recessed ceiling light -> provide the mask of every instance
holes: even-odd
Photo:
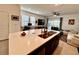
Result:
[[[54,4],[54,6],[60,6],[64,4],[62,4]]]
[[[54,4],[54,6],[58,6],[60,4]]]

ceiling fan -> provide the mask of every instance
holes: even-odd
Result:
[[[60,16],[60,13],[58,12],[53,12],[53,15],[58,16]]]

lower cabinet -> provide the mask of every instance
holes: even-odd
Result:
[[[59,43],[59,35],[57,35],[57,36],[53,38],[49,41],[46,43],[45,48],[45,53],[46,55],[50,55],[53,54],[53,53],[58,45]]]
[[[57,47],[59,43],[59,40],[60,34],[54,37],[43,45],[38,48],[34,51],[29,54],[30,55],[49,55],[53,54],[53,53]]]

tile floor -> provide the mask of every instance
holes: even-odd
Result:
[[[56,49],[53,54],[54,55],[78,55],[78,51],[77,48],[70,45],[60,40],[59,43],[58,47]]]

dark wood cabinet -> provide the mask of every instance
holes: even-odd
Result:
[[[59,43],[59,35],[56,36],[50,40],[50,41],[46,43],[45,48],[45,54],[48,55],[53,54],[53,53],[58,45]]]

